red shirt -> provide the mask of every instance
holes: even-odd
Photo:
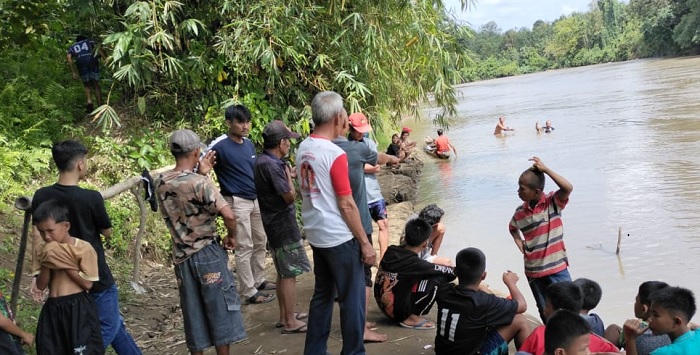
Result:
[[[543,355],[545,348],[545,326],[539,326],[529,335],[519,350],[535,355]],[[595,334],[591,333],[590,336],[590,343],[589,348],[592,353],[601,352],[619,352],[619,349],[615,345]]]

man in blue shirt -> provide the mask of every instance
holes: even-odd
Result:
[[[82,82],[87,101],[86,106],[88,113],[92,112],[94,107],[92,101],[92,91],[94,91],[98,106],[102,104],[101,91],[99,83],[100,76],[99,63],[95,46],[95,42],[82,35],[78,35],[75,42],[69,48],[67,52],[67,61],[72,71],[73,79],[77,80],[79,77]],[[99,54],[105,56],[101,50]]]
[[[256,152],[253,143],[247,138],[250,129],[251,113],[244,105],[234,105],[227,108],[225,115],[225,123],[229,129],[227,133],[217,138],[210,144],[209,149],[216,151],[217,162],[214,167],[221,189],[221,193],[232,208],[237,220],[237,240],[238,244],[235,250],[236,264],[236,272],[239,278],[240,296],[249,303],[257,304],[270,302],[276,297],[272,294],[266,293],[260,290],[275,290],[276,284],[265,280],[265,258],[267,239],[264,229],[257,197],[254,178],[254,166],[256,159]]]

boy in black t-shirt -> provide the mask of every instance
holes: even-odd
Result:
[[[512,299],[503,298],[480,290],[478,285],[486,278],[485,264],[485,256],[478,248],[466,248],[457,253],[455,272],[459,280],[459,285],[449,284],[443,285],[438,291],[437,297],[438,311],[438,327],[435,343],[435,351],[437,355],[458,354],[474,354],[478,352],[483,355],[508,354],[508,343],[514,339],[518,348],[531,332],[526,319],[522,314],[527,310],[526,302],[516,284],[519,279],[515,273],[508,271],[503,274],[503,280],[509,291]]]
[[[58,200],[67,206],[70,225],[69,234],[90,243],[97,255],[99,280],[93,283],[88,295],[93,298],[97,306],[104,348],[111,345],[117,354],[124,355],[140,355],[141,351],[127,330],[120,313],[118,298],[118,291],[109,267],[106,262],[104,248],[101,236],[111,237],[112,226],[104,204],[103,196],[97,191],[82,188],[77,185],[85,178],[87,170],[87,148],[79,142],[71,140],[55,143],[52,148],[52,157],[59,171],[58,183],[38,189],[32,198],[32,210],[36,210],[42,203],[51,200]],[[35,227],[32,242],[32,271],[34,276],[38,276],[40,268],[39,257],[43,247],[43,243]],[[43,293],[36,288],[36,278],[32,280],[31,291],[35,300],[41,300]]]
[[[376,277],[374,288],[375,299],[382,312],[390,318],[398,322],[402,327],[418,330],[427,330],[436,328],[434,324],[422,316],[428,314],[434,303],[436,293],[440,284],[449,282],[455,279],[453,268],[434,264],[419,257],[418,253],[424,249],[432,230],[429,223],[421,219],[413,219],[406,222],[404,239],[405,245],[401,246],[389,246],[382,259]]]

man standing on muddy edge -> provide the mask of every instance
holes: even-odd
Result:
[[[297,166],[302,196],[302,217],[305,233],[313,251],[315,286],[309,309],[308,328],[304,351],[305,355],[327,354],[327,341],[330,334],[334,297],[339,303],[343,346],[342,355],[365,354],[363,339],[365,324],[365,293],[363,264],[372,266],[376,260],[376,254],[363,229],[357,207],[353,199],[349,181],[347,156],[343,150],[330,141],[343,132],[349,120],[341,96],[335,92],[325,91],[317,94],[312,101],[312,117],[315,125],[314,132],[300,144],[297,153]]]
[[[237,248],[237,224],[233,211],[207,175],[215,163],[215,153],[211,150],[200,160],[200,153],[205,147],[197,134],[190,130],[179,130],[172,133],[169,145],[176,162],[175,168],[159,175],[155,181],[155,190],[161,213],[172,239],[172,255],[178,286],[187,347],[192,355],[201,355],[205,349],[215,346],[217,355],[229,354],[230,344],[246,339],[239,298],[232,272],[228,268],[228,251]],[[221,240],[217,233],[216,216],[222,216],[228,235]]]

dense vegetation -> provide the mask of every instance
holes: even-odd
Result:
[[[550,69],[579,66],[648,57],[696,54],[700,53],[700,0],[631,0],[624,2],[617,0],[599,0],[591,4],[589,11],[562,17],[552,22],[537,20],[531,28],[509,29],[503,32],[495,22],[490,22],[475,31],[472,36],[460,38],[460,42],[470,50],[474,63],[462,69],[463,80],[470,81],[529,73]]]

